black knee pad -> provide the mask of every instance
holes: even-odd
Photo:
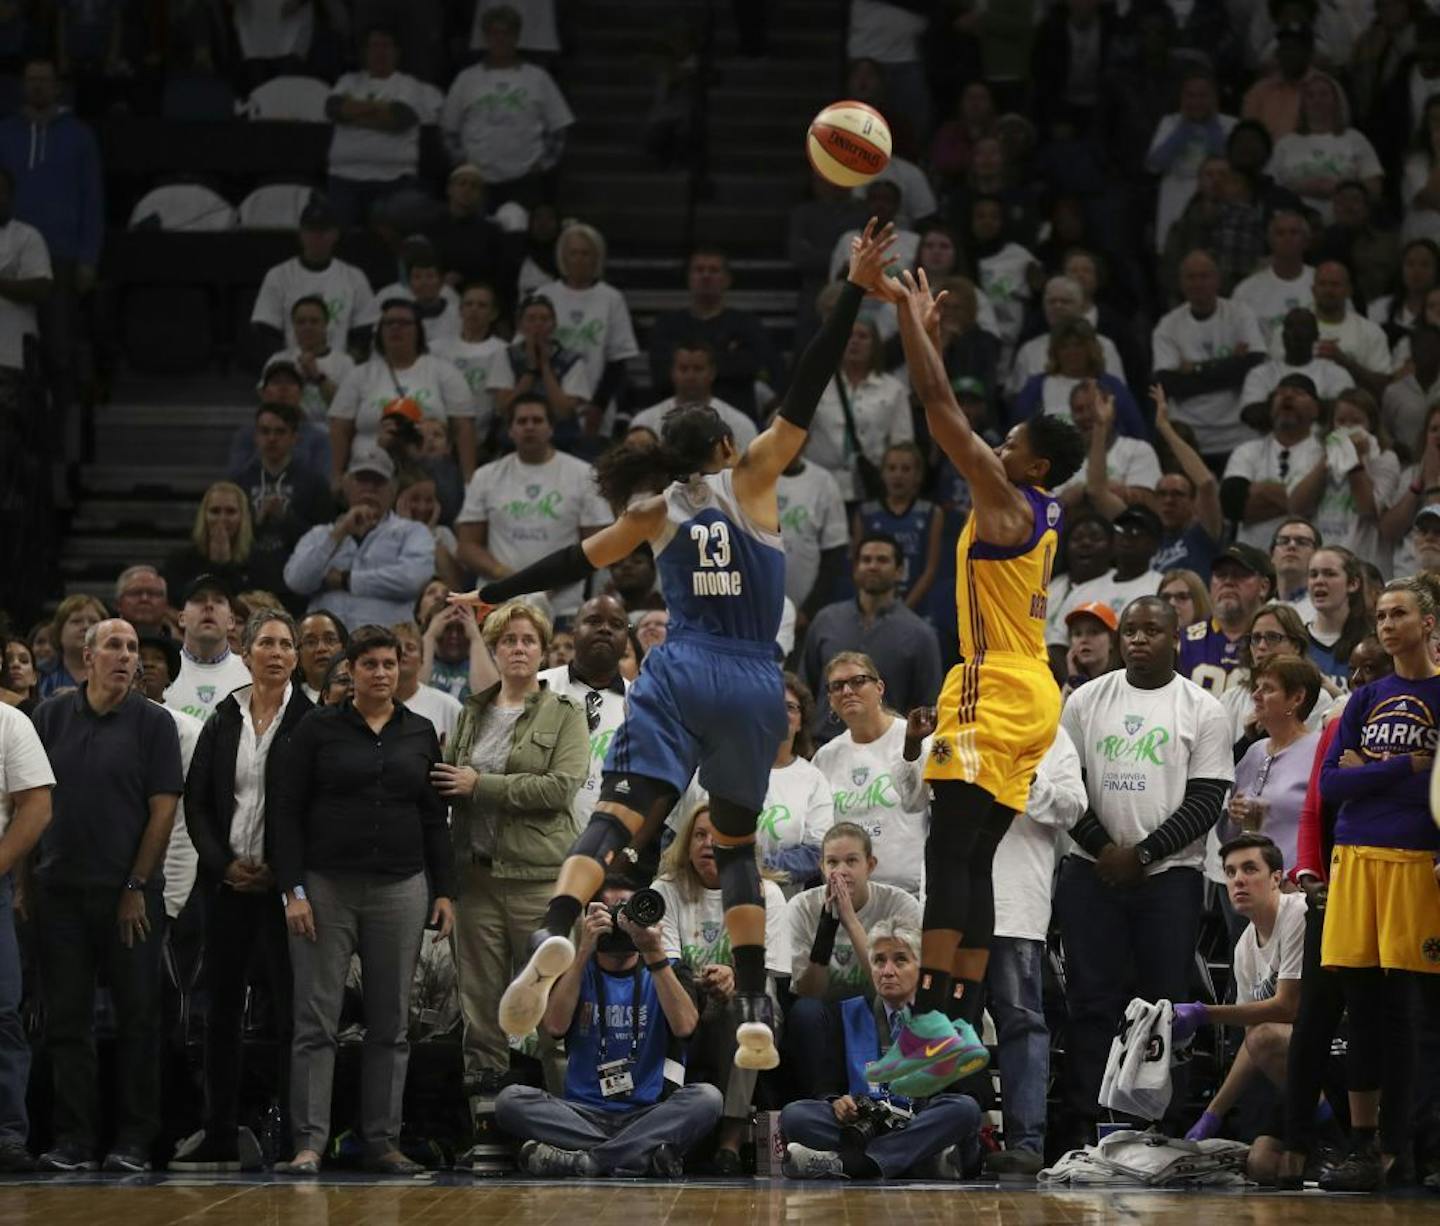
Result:
[[[753,840],[742,844],[714,844],[713,851],[725,909],[747,905],[764,907],[764,901],[755,845]]]
[[[710,820],[715,831],[729,839],[748,838],[753,844],[758,818],[758,811],[717,796],[712,796],[710,800]]]
[[[592,813],[590,821],[572,847],[570,854],[589,857],[594,860],[604,868],[608,869],[615,854],[629,845],[631,841],[631,833],[622,820],[609,812],[598,810]]]
[[[613,803],[631,810],[648,822],[651,816],[662,804],[666,813],[673,806],[678,794],[673,785],[654,777],[623,772],[606,771],[602,777],[599,801]]]

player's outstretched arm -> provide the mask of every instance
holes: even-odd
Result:
[[[799,358],[789,390],[773,423],[751,441],[735,472],[736,490],[742,496],[773,485],[803,448],[821,396],[837,370],[867,288],[880,279],[894,239],[894,225],[879,227],[873,217],[853,245],[849,275],[834,309]]]
[[[901,338],[911,382],[924,407],[931,435],[969,483],[980,538],[995,545],[1017,544],[1030,533],[1034,517],[1024,497],[1008,477],[997,453],[976,433],[955,398],[945,369],[938,340],[939,307],[944,295],[932,299],[924,269],[919,270],[919,281],[906,270],[901,281],[887,280],[888,294],[896,304]]]
[[[666,516],[664,497],[657,495],[635,504],[609,525],[580,542],[546,556],[504,578],[488,584],[477,591],[449,594],[450,603],[483,604],[495,605],[530,592],[547,591],[585,580],[596,570],[613,564],[628,556],[641,544],[657,536]]]

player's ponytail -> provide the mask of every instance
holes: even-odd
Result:
[[[664,418],[659,442],[653,446],[618,445],[603,455],[595,463],[597,488],[618,514],[624,510],[637,494],[658,492],[674,481],[682,481],[703,470],[712,460],[717,443],[734,435],[715,410],[707,405],[673,409]]]

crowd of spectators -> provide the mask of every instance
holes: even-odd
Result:
[[[1069,416],[1087,439],[1086,465],[1057,491],[1067,513],[1044,618],[1063,725],[995,862],[996,930],[986,990],[999,1076],[999,1139],[980,1130],[997,1085],[986,1075],[921,1104],[866,1087],[861,1073],[915,993],[929,795],[922,774],[944,669],[955,661],[955,541],[971,502],[913,402],[890,306],[867,302],[778,499],[788,562],[781,654],[790,720],[761,818],[770,990],[785,1016],[782,1069],[759,1077],[733,1068],[730,968],[705,793],[687,790],[655,848],[605,882],[537,1036],[508,1045],[494,1013],[576,827],[588,818],[628,685],[666,634],[666,610],[648,545],[581,588],[540,592],[476,619],[444,593],[508,574],[611,523],[592,465],[608,447],[651,448],[674,406],[710,404],[744,447],[786,387],[786,355],[765,321],[729,302],[736,272],[724,248],[698,244],[684,262],[685,303],[637,333],[623,289],[606,280],[606,237],[560,207],[569,110],[552,3],[480,3],[450,44],[445,5],[236,0],[228,27],[208,5],[171,6],[188,56],[259,94],[299,75],[324,76],[330,177],[297,214],[296,255],[266,271],[251,311],[257,401],[177,553],[125,566],[108,601],[71,593],[40,623],[3,626],[0,723],[1,866],[0,945],[0,1167],[227,1170],[269,1162],[300,1176],[347,1156],[388,1174],[418,1171],[420,1128],[452,1140],[498,1121],[532,1175],[679,1174],[703,1149],[718,1172],[739,1174],[745,1123],[757,1106],[778,1109],[796,1177],[1031,1176],[1068,1144],[1094,1139],[1106,1050],[1131,996],[1176,1003],[1176,1030],[1244,1028],[1176,1069],[1169,1132],[1254,1138],[1252,1174],[1364,1191],[1436,1160],[1440,1087],[1413,1052],[1437,1039],[1440,932],[1365,1005],[1320,960],[1329,843],[1365,718],[1349,696],[1413,660],[1386,630],[1399,604],[1434,625],[1429,587],[1385,584],[1440,567],[1440,189],[1432,185],[1440,19],[1404,0],[1358,6],[1303,0],[1058,0],[1015,24],[998,4],[852,2],[845,90],[888,115],[897,152],[882,178],[850,194],[817,179],[789,228],[801,342],[832,304],[852,237],[869,215],[897,224],[895,260],[945,291],[939,335],[955,398],[988,439],[1039,413]],[[89,127],[58,104],[60,68],[89,116],[122,97],[155,45],[122,6],[60,6],[58,53],[19,4],[0,18],[23,69],[24,104],[0,138],[0,421],[34,412],[35,375],[61,413],[81,393],[80,320],[99,260],[101,171]],[[45,1140],[27,1135],[24,996],[43,1000],[52,1107]],[[160,1079],[175,998],[204,1011],[203,1058],[185,1090]],[[392,245],[397,279],[382,286],[335,253],[345,231],[368,227]],[[113,1134],[99,1131],[96,1029],[113,1028],[118,1067]],[[1348,1005],[1355,1060],[1326,1086],[1316,1035]],[[489,1106],[456,1126],[418,1118],[427,1079]],[[1215,996],[1196,966],[1207,923],[1235,965]],[[653,875],[668,908],[659,925],[633,923],[623,905]],[[437,181],[421,173],[423,132],[438,131],[449,164]],[[419,1063],[421,1041],[456,1037],[454,1069]],[[360,1025],[365,1046],[357,1101],[342,1041]],[[1428,773],[1440,704],[1409,757]],[[97,974],[113,1009],[95,1022]]]

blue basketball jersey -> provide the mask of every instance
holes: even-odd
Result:
[[[896,514],[881,500],[869,500],[862,503],[859,509],[859,520],[862,534],[885,533],[894,537],[901,548],[903,565],[898,592],[902,596],[907,594],[911,585],[924,571],[928,546],[928,535],[934,504],[924,499],[915,499],[904,512]]]
[[[670,634],[689,632],[758,643],[773,643],[779,627],[784,601],[785,559],[780,533],[767,531],[748,519],[734,494],[732,470],[716,474],[700,475],[685,483],[674,482],[666,489],[667,521],[663,535],[653,542],[661,588],[670,614]]]

